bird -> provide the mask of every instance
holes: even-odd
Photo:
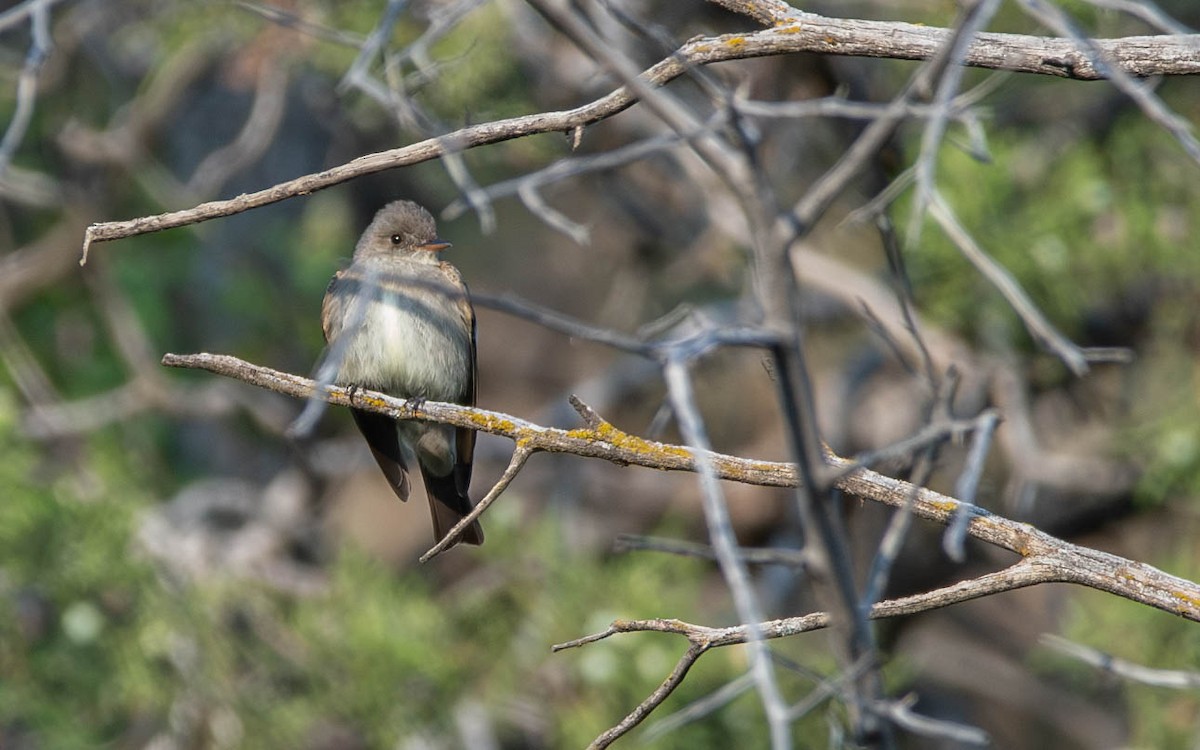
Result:
[[[381,208],[358,240],[350,264],[333,275],[322,302],[321,321],[335,385],[373,390],[419,402],[430,400],[474,406],[476,401],[476,321],[468,290],[459,270],[438,255],[451,245],[438,237],[435,220],[425,208],[410,200],[396,200]],[[395,495],[404,502],[410,494],[409,468],[414,460],[421,474],[431,510],[435,540],[439,540],[473,508],[468,495],[475,441],[474,430],[433,423],[397,420],[381,414],[351,407],[352,416]],[[483,543],[483,530],[477,520],[465,528],[457,541],[477,545]]]

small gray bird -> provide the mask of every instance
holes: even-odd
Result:
[[[350,266],[333,275],[322,304],[322,326],[336,369],[335,384],[381,391],[397,397],[474,405],[476,397],[475,316],[460,271],[437,255],[450,244],[437,238],[435,222],[429,212],[412,201],[392,201],[379,210],[357,243]],[[423,422],[396,421],[381,414],[352,409],[354,419],[394,492],[403,502],[409,495],[408,465],[415,458],[425,484],[436,538],[440,539],[473,508],[468,496],[475,439],[473,430]],[[459,541],[477,545],[483,542],[483,530],[476,521],[464,530]]]

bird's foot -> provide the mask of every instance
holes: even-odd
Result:
[[[415,395],[406,399],[408,405],[412,410],[415,413],[419,412],[424,406],[427,400],[426,397],[419,395]]]
[[[346,385],[347,397],[351,405],[353,405],[356,397],[360,388],[359,384],[354,383]]]

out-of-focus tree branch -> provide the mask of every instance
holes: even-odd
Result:
[[[1055,650],[1095,668],[1121,678],[1151,686],[1175,689],[1194,690],[1200,688],[1200,673],[1195,671],[1153,668],[1132,662],[1052,634],[1046,634],[1041,638],[1042,643]]]
[[[39,71],[50,53],[52,45],[49,12],[55,0],[32,0],[7,13],[0,21],[2,25],[19,21],[27,14],[30,21],[31,43],[18,79],[15,110],[0,143],[0,176],[6,169],[25,136],[33,115]]]

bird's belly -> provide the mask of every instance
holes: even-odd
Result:
[[[456,308],[448,301],[432,304],[395,294],[384,294],[369,303],[339,366],[338,382],[379,389],[401,397],[417,396],[438,401],[457,401],[465,395],[471,374],[470,349],[470,333],[462,323]]]

